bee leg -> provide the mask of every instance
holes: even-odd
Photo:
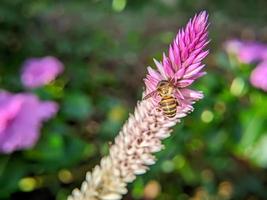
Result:
[[[159,105],[157,108],[156,106],[156,111],[159,112],[163,111],[162,110]]]
[[[181,105],[181,104],[177,98],[176,103],[177,107]]]

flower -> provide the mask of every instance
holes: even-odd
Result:
[[[266,78],[267,74],[267,45],[259,42],[254,41],[252,42],[246,42],[235,39],[227,41],[226,41],[224,45],[226,51],[230,54],[237,56],[240,61],[245,63],[250,64],[254,62],[258,62],[257,66],[256,67],[252,72],[250,76],[250,81],[253,86],[262,90],[267,91],[267,82]]]
[[[62,63],[56,58],[51,56],[46,56],[48,57],[38,58],[31,58],[26,60],[23,65],[22,70],[21,78],[23,85],[27,88],[37,88],[49,83],[55,79],[57,75],[63,72],[64,67]]]
[[[86,180],[82,183],[81,190],[74,189],[72,193],[68,198],[68,200],[118,200],[122,198],[122,195],[127,193],[127,183],[134,181],[137,175],[144,174],[149,169],[148,165],[153,165],[156,161],[155,156],[151,154],[162,150],[164,147],[160,141],[170,136],[171,129],[175,124],[179,122],[182,117],[185,117],[191,108],[188,106],[179,110],[175,118],[166,118],[162,113],[157,111],[152,101],[150,99],[139,102],[133,114],[129,118],[122,128],[114,143],[110,148],[110,155],[102,158],[100,164],[95,167],[92,172],[87,172],[86,176]]]
[[[250,76],[250,80],[251,84],[255,87],[263,90],[267,92],[267,78],[266,80],[267,74],[267,59],[259,64],[258,65],[252,72]]]
[[[247,42],[238,40],[236,39],[231,39],[233,40],[228,40],[224,45],[225,50],[230,54],[236,55],[240,62],[247,63],[247,64],[265,59],[267,59],[267,45],[254,41]]]
[[[154,61],[157,67],[157,71],[148,66],[148,74],[145,79],[146,88],[145,95],[146,95],[156,90],[159,82],[163,80],[166,80],[171,82],[175,89],[174,96],[179,103],[180,107],[190,105],[199,99],[204,98],[202,92],[192,90],[187,88],[189,86],[198,78],[206,74],[201,70],[206,66],[200,62],[208,55],[208,50],[205,51],[204,49],[210,41],[207,40],[208,36],[207,28],[208,30],[208,14],[204,11],[197,15],[191,20],[190,20],[185,29],[181,29],[178,33],[172,44],[170,45],[169,50],[168,57],[163,53],[163,62],[160,62],[154,59]],[[154,103],[157,104],[161,99],[157,93],[153,97]]]
[[[171,78],[177,89],[177,93],[175,97],[182,101],[183,105],[178,109],[175,117],[171,118],[166,117],[163,113],[156,109],[155,104],[158,100],[158,96],[138,102],[133,115],[130,115],[128,121],[125,123],[110,149],[109,155],[101,159],[100,164],[95,167],[91,172],[87,172],[85,181],[81,184],[81,189],[74,189],[68,200],[117,200],[121,199],[123,195],[127,193],[127,183],[134,181],[137,175],[143,174],[149,169],[148,165],[152,165],[157,161],[153,153],[160,151],[164,146],[160,141],[170,136],[172,127],[176,124],[192,110],[192,103],[202,97],[202,93],[184,88],[195,81],[196,79],[204,74],[201,70],[204,66],[199,62],[206,56],[208,52],[203,50],[207,43],[207,14],[202,12],[189,22],[185,30],[181,30],[170,48],[169,57],[164,56],[163,63],[155,61],[159,71],[148,68],[149,73],[145,81],[147,87],[146,94],[156,89],[157,83],[161,80],[167,80]]]
[[[58,107],[56,103],[49,101],[40,101],[35,95],[26,93],[14,94],[4,91],[0,91],[0,152],[5,153],[11,153],[16,150],[24,149],[32,147],[37,141],[39,137],[39,132],[43,121],[45,121],[54,116],[58,109]]]
[[[232,39],[227,41],[223,44],[223,46],[226,52],[230,54],[234,54],[237,55],[241,49],[243,45],[243,44],[240,40],[236,39]]]

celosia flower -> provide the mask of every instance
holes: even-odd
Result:
[[[195,80],[206,73],[201,70],[206,66],[200,62],[208,55],[208,50],[205,51],[204,49],[208,43],[207,39],[208,35],[207,30],[208,26],[207,22],[208,18],[206,12],[201,12],[200,14],[195,16],[192,20],[190,20],[185,29],[181,29],[178,33],[177,36],[169,48],[169,53],[167,57],[164,53],[163,56],[163,62],[160,62],[154,59],[158,71],[155,70],[148,66],[148,74],[145,80],[146,88],[145,94],[148,94],[157,89],[157,84],[162,80],[167,80],[171,82],[175,88],[174,95],[181,106],[185,106],[190,105],[197,100],[201,99],[203,96],[202,92],[192,90],[188,88]],[[160,96],[156,94],[153,99],[156,105],[160,100]]]
[[[37,88],[49,83],[55,79],[58,74],[62,73],[62,72],[64,68],[62,63],[56,58],[51,56],[46,56],[48,57],[38,58],[33,58],[27,59],[23,65],[21,79],[24,86],[28,88]]]
[[[12,94],[5,91],[0,91],[0,152],[5,153],[10,153],[16,150],[24,149],[32,147],[37,141],[39,137],[42,122],[54,116],[58,109],[58,107],[56,103],[49,101],[40,101],[35,95],[31,94]]]
[[[267,59],[267,45],[257,42],[246,42],[235,39],[225,42],[224,47],[226,51],[230,54],[232,54],[236,55],[240,62],[246,63],[250,64],[248,63],[259,61],[265,59]]]
[[[263,90],[267,92],[267,61],[266,59],[265,61],[261,62],[252,72],[250,76],[250,80],[251,84],[255,87]]]
[[[122,128],[114,143],[110,148],[110,154],[101,159],[100,165],[96,166],[92,172],[87,172],[86,179],[82,184],[81,189],[74,189],[68,200],[118,200],[122,198],[122,195],[127,193],[127,183],[134,181],[137,175],[145,173],[149,168],[148,166],[154,164],[156,159],[152,154],[161,150],[163,147],[161,140],[170,136],[171,128],[192,110],[192,103],[203,96],[201,92],[191,90],[186,88],[205,73],[201,71],[204,66],[201,61],[209,52],[202,49],[207,45],[207,15],[204,11],[194,17],[188,24],[184,30],[179,31],[178,35],[170,47],[168,57],[163,55],[163,63],[155,61],[159,71],[148,68],[149,73],[145,80],[146,87],[145,95],[155,90],[158,82],[162,80],[168,80],[172,82],[176,89],[175,98],[179,101],[180,105],[175,117],[171,118],[166,117],[160,110],[156,109],[159,98],[156,94],[152,98],[144,100],[138,103],[133,115],[132,114]]]

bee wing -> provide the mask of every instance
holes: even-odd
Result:
[[[151,92],[144,97],[143,100],[145,100],[151,97],[157,93],[157,90],[155,90]]]

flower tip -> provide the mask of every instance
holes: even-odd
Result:
[[[199,22],[197,23],[203,24],[201,23],[206,24],[207,24],[209,15],[208,15],[207,11],[203,10],[205,11],[201,11],[198,15],[197,13],[194,19],[197,21]]]
[[[205,10],[204,10],[199,13],[199,17],[202,19],[207,19],[209,16],[208,12]]]
[[[157,61],[154,57],[153,60],[155,64],[157,64],[161,62]]]

